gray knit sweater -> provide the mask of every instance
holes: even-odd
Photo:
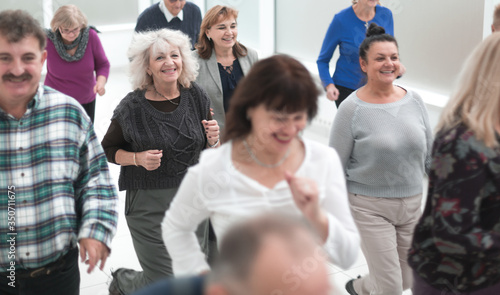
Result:
[[[144,167],[122,166],[119,178],[119,190],[136,189],[161,189],[178,187],[189,167],[197,163],[201,152],[205,148],[206,142],[205,130],[201,122],[209,113],[210,103],[207,95],[194,81],[189,89],[181,87],[180,96],[180,105],[172,112],[164,113],[153,107],[144,96],[145,90],[138,90],[131,92],[119,103],[114,112],[112,119],[117,120],[122,129],[125,140],[129,143],[129,147],[122,147],[128,151],[137,152],[154,149],[163,151],[160,167],[152,171],[147,171]]]
[[[346,174],[347,188],[350,193],[368,196],[393,198],[413,196],[423,192],[423,179],[425,172],[429,170],[431,159],[432,133],[429,123],[427,111],[421,98],[417,93],[410,91],[400,100],[392,103],[382,104],[373,104],[362,101],[355,91],[340,105],[332,127],[330,139],[330,146],[336,149],[341,159]]]

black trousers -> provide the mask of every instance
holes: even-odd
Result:
[[[96,99],[95,99],[91,102],[86,104],[82,104],[83,107],[90,118],[93,124],[94,122],[95,113]]]
[[[335,101],[337,108],[338,108],[343,101],[353,92],[356,90],[352,89],[337,85],[334,86],[339,90],[339,96],[337,100]]]
[[[18,270],[16,272],[14,284],[13,285],[11,279],[2,273],[0,276],[0,294],[5,295],[79,295],[80,291],[80,276],[78,264],[79,251],[77,246],[71,250],[59,260],[48,265],[51,266],[60,264],[61,267],[55,270],[49,274],[45,274],[34,277],[30,277],[26,275],[26,271]]]

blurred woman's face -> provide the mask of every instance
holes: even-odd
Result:
[[[183,63],[181,54],[179,48],[176,46],[171,45],[165,47],[164,50],[159,50],[157,53],[150,49],[150,55],[149,66],[147,70],[148,74],[152,76],[155,84],[160,83],[174,83],[176,84],[179,77],[181,75]]]
[[[222,21],[221,19],[219,23],[214,25],[206,31],[206,35],[213,40],[216,51],[219,47],[221,49],[228,48],[232,48],[236,42],[238,33],[237,23],[234,17],[230,17]]]
[[[273,110],[269,110],[262,104],[258,106],[248,110],[248,115],[252,128],[250,133],[270,152],[283,152],[287,150],[292,140],[298,136],[299,132],[305,128],[307,124],[307,110],[291,113],[287,113]]]
[[[400,74],[400,63],[398,49],[395,43],[384,41],[382,42],[376,42],[372,43],[366,55],[366,61],[360,58],[361,69],[367,74],[368,82],[385,83],[392,83]]]
[[[77,39],[79,35],[81,30],[81,26],[77,26],[72,28],[61,27],[59,28],[59,32],[60,32],[63,39],[64,42],[65,40],[65,43],[71,43],[76,39]]]

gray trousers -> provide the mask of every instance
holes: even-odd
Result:
[[[407,262],[407,254],[411,245],[414,228],[421,215],[421,204],[422,194],[410,197],[400,198],[379,198],[359,195],[349,194],[349,199],[352,215],[361,236],[361,248],[368,264],[369,274],[355,280],[353,286],[358,295],[401,295],[403,291],[411,287],[413,279],[413,273]]]
[[[137,290],[158,280],[173,275],[171,258],[165,246],[162,238],[161,223],[177,191],[177,187],[172,189],[130,190],[126,191],[126,200],[125,213],[127,222],[132,238],[135,251],[143,271],[137,271],[129,269],[121,269],[116,272],[116,277],[120,291],[125,294],[130,294]],[[207,249],[208,241],[208,222],[204,222],[200,224],[196,233],[203,250]]]

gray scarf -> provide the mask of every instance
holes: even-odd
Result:
[[[79,36],[70,44],[64,44],[62,37],[59,31],[54,32],[50,29],[46,29],[46,33],[48,37],[53,43],[60,57],[66,61],[70,62],[79,61],[84,56],[86,48],[88,44],[89,34],[89,30],[92,29],[99,32],[96,28],[92,26],[88,26],[80,31]],[[74,55],[68,54],[67,50],[70,50],[78,46],[78,47]]]

